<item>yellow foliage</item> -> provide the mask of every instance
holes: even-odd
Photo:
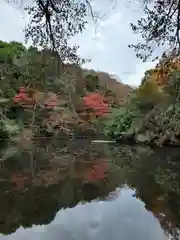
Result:
[[[157,66],[152,70],[148,80],[157,82],[158,86],[162,87],[166,85],[168,82],[169,78],[174,71],[180,70],[180,57],[176,57],[170,56],[161,60]]]
[[[162,99],[164,95],[163,94],[161,90],[158,86],[156,81],[152,80],[151,81],[147,81],[143,82],[140,86],[136,91],[137,96],[141,99],[148,102],[154,102],[154,104],[158,104]]]

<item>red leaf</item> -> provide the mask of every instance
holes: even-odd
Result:
[[[108,112],[108,104],[106,103],[105,102],[104,96],[100,95],[102,94],[97,93],[91,93],[87,95],[83,98],[85,104],[88,108],[92,109],[94,113],[94,115],[99,116],[101,116]]]
[[[14,103],[20,103],[30,105],[28,104],[33,104],[33,102],[34,102],[32,98],[28,96],[27,92],[26,94],[26,89],[24,87],[20,87],[19,92],[17,95],[15,95],[13,99],[12,99]]]
[[[106,174],[108,170],[108,166],[107,162],[104,161],[102,162],[92,166],[90,169],[89,168],[85,174],[84,179],[87,181],[96,181],[103,180],[106,176]]]

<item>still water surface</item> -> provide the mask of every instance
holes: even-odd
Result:
[[[0,176],[0,240],[17,240],[21,239],[48,240],[124,240],[157,240],[180,239],[179,231],[180,217],[180,149],[169,149],[165,148],[153,150],[149,148],[111,145],[105,144],[92,144],[87,141],[79,141],[72,142],[63,142],[43,145],[40,143],[28,150],[11,148],[0,153],[6,155],[11,152],[5,161],[1,161]]]

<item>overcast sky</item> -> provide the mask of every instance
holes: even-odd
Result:
[[[131,6],[122,1],[121,4],[117,5],[114,10],[108,11],[109,7],[106,3],[107,0],[94,0],[93,7],[98,10],[99,8],[104,13],[108,13],[104,19],[100,22],[95,31],[93,23],[89,23],[85,32],[81,35],[76,37],[72,41],[80,45],[80,53],[82,57],[90,58],[91,62],[85,65],[85,67],[92,68],[96,70],[105,71],[118,76],[124,83],[132,85],[138,85],[141,81],[144,71],[152,67],[155,64],[151,62],[143,63],[137,59],[133,50],[128,48],[128,44],[134,43],[138,40],[138,36],[134,35],[130,27],[130,22],[135,22],[142,14],[140,7],[136,2],[136,0],[133,0]],[[4,0],[0,0],[0,39],[6,41],[14,40],[24,42],[24,34],[22,30],[25,26],[27,20],[23,14],[23,12],[9,5]]]

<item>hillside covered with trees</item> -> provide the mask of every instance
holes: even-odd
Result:
[[[14,139],[18,142],[21,138],[48,137],[64,137],[77,135],[95,134],[98,132],[97,125],[97,120],[108,114],[111,107],[117,107],[121,105],[132,90],[130,87],[111,79],[109,75],[105,73],[98,73],[83,69],[77,64],[64,64],[54,52],[47,49],[40,51],[36,48],[32,47],[27,48],[20,43],[14,42],[9,43],[0,41],[0,75],[1,79],[0,90],[0,102],[1,118],[0,139]],[[114,84],[116,87],[116,92],[114,89]]]
[[[78,46],[69,46],[69,39],[74,36],[84,31],[90,18],[94,20],[99,17],[94,11],[90,1],[64,1],[60,3],[53,0],[33,0],[33,7],[22,1],[22,7],[29,17],[29,22],[25,29],[25,39],[32,41],[33,47],[27,49],[20,43],[15,42],[7,43],[1,42],[0,54],[1,64],[1,139],[12,138],[18,139],[20,135],[27,134],[32,137],[61,136],[90,133],[102,133],[114,139],[122,140],[123,139],[158,145],[167,144],[179,144],[179,69],[179,55],[180,43],[179,39],[180,5],[180,0],[170,1],[140,1],[144,15],[135,23],[130,23],[134,34],[141,34],[142,38],[136,45],[128,45],[135,50],[137,57],[145,61],[152,57],[160,60],[155,68],[146,72],[141,84],[137,89],[133,90],[128,86],[123,85],[112,78],[107,74],[102,72],[97,73],[92,70],[81,69],[82,65],[88,59],[82,59],[77,55]],[[156,49],[163,47],[162,54],[154,55]],[[10,4],[15,2],[11,0],[6,2]],[[41,47],[41,51],[37,47]]]
[[[145,74],[141,84],[137,89],[134,89],[111,78],[109,74],[81,68],[80,65],[71,63],[63,63],[57,54],[51,50],[45,49],[41,51],[34,47],[27,48],[20,43],[14,41],[9,43],[0,41],[0,75],[1,79],[0,90],[0,111],[1,109],[0,135],[1,141],[10,140],[20,143],[25,139],[29,139],[49,137],[56,137],[58,138],[84,136],[106,136],[115,140],[159,145],[168,144],[179,145],[180,134],[179,117],[180,112],[179,107],[179,74],[180,62],[179,57],[170,54],[161,58],[159,62],[155,68],[148,70]]]

